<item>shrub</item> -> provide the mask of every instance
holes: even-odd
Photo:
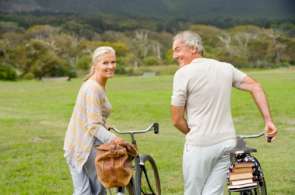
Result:
[[[24,74],[22,77],[24,79],[30,80],[34,79],[34,75],[33,74],[29,72],[29,73]]]
[[[91,62],[91,57],[88,55],[84,55],[82,56],[77,59],[76,66],[78,69],[84,70],[88,70]]]
[[[77,77],[77,73],[74,68],[68,68],[66,71],[66,75],[70,78],[76,78]]]
[[[166,52],[164,57],[165,63],[171,65],[171,64],[175,64],[175,62],[173,58],[173,53],[172,49],[168,49],[167,52]]]
[[[147,56],[149,57],[145,57],[143,60],[144,65],[149,65],[147,66],[156,65],[160,64],[160,61],[157,57],[153,56]]]
[[[17,78],[17,74],[15,70],[15,69],[8,65],[0,64],[0,80],[16,80]]]
[[[127,72],[124,67],[123,65],[117,63],[116,70],[116,74],[126,74]]]

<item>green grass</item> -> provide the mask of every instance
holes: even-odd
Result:
[[[81,81],[79,78],[70,82],[60,81],[34,81],[0,82],[0,194],[72,194],[72,189],[71,179],[63,155],[63,141],[66,128]],[[172,76],[159,76],[155,77],[116,77],[108,83],[108,94],[113,106],[113,112],[108,122],[122,129],[143,128],[155,120],[160,123],[160,135],[149,134],[137,136],[140,152],[152,154],[158,163],[164,195],[183,195],[183,184],[181,166],[184,137],[171,125],[169,112],[172,80]],[[250,140],[249,144],[258,149],[257,155],[264,169],[269,192],[276,195],[295,194],[295,96],[295,72],[288,70],[274,70],[270,71],[249,72],[249,74],[262,83],[268,95],[274,119],[279,130],[278,139],[272,144],[268,144],[262,139]],[[234,90],[232,108],[236,128],[241,133],[250,133],[263,128],[263,122],[249,94]]]

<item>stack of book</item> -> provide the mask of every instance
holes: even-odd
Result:
[[[251,162],[241,162],[239,163],[235,163],[229,173],[229,189],[234,189],[248,187],[253,187],[257,185],[258,184],[254,181],[253,170],[254,164]]]

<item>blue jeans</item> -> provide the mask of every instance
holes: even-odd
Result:
[[[106,195],[106,191],[104,187],[99,182],[97,179],[95,164],[96,150],[95,145],[100,144],[102,143],[97,140],[96,140],[89,155],[88,159],[86,162],[83,166],[82,170],[80,170],[73,165],[67,160],[67,161],[70,171],[72,177],[73,185],[74,190],[73,195]]]

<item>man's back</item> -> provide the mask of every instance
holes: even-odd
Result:
[[[187,100],[185,101],[187,116],[187,120],[190,131],[186,136],[186,143],[192,145],[212,145],[226,140],[235,138],[235,131],[233,125],[231,114],[231,91],[233,84],[238,84],[244,78],[245,74],[236,69],[230,64],[217,61],[212,59],[202,58],[194,59],[191,64],[186,65],[177,71],[174,78],[174,87],[172,100],[174,105],[183,104],[182,101]]]

